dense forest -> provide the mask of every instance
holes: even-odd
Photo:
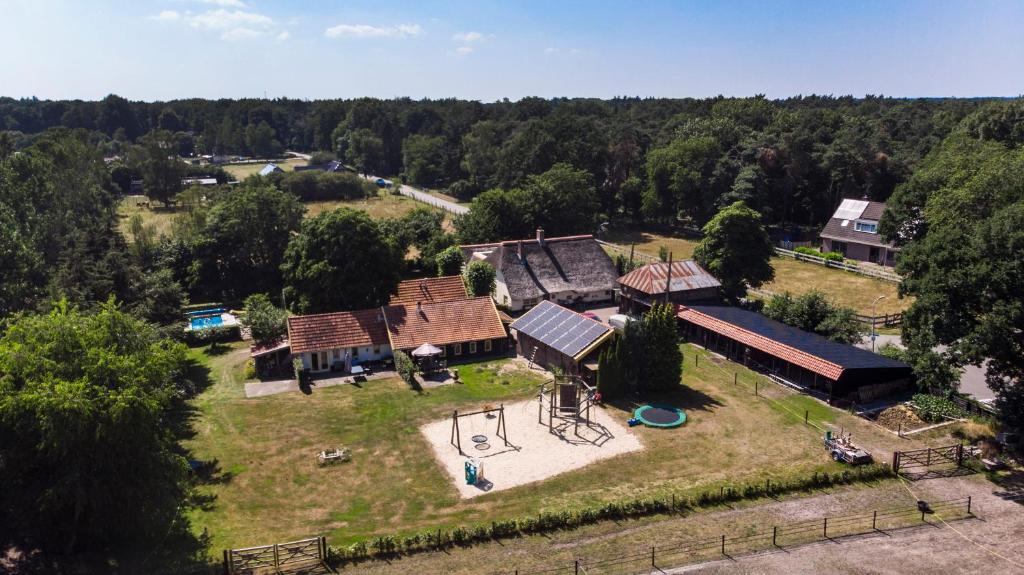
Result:
[[[689,99],[525,99],[490,103],[458,100],[206,100],[194,99],[165,102],[132,102],[113,94],[97,102],[0,98],[0,130],[6,130],[15,149],[27,147],[40,132],[56,127],[88,130],[91,142],[107,156],[126,155],[131,145],[155,130],[171,135],[180,155],[229,154],[262,157],[278,157],[285,149],[331,153],[365,173],[402,177],[407,183],[444,190],[465,201],[489,190],[531,190],[531,178],[563,163],[586,174],[584,184],[593,197],[583,215],[587,225],[600,218],[650,226],[704,225],[719,208],[740,200],[762,213],[768,225],[792,234],[821,225],[843,196],[884,200],[909,177],[924,156],[985,101],[957,99],[909,99],[812,96],[769,101],[765,97]]]

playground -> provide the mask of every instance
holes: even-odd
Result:
[[[419,429],[430,445],[436,458],[464,499],[539,481],[613,457],[643,449],[641,441],[624,423],[598,408],[590,409],[590,423],[580,422],[578,426],[570,418],[558,419],[549,427],[545,411],[540,411],[543,421],[539,421],[538,399],[534,399],[494,407],[495,411],[480,411],[458,416],[456,443],[461,443],[461,451],[453,442],[453,415],[424,425]],[[467,483],[465,462],[474,459],[482,473],[474,484]],[[503,423],[503,432],[508,444],[499,434],[499,423]]]

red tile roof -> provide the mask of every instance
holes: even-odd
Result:
[[[274,341],[261,344],[257,344],[250,347],[250,357],[257,357],[290,348],[289,342],[287,338],[282,338]]]
[[[391,297],[389,305],[412,304],[418,302],[438,302],[468,299],[468,295],[461,275],[409,280],[404,281],[399,284],[397,293]]]
[[[417,313],[417,306],[413,304],[388,306],[384,308],[392,349],[413,349],[427,342],[438,346],[454,343],[503,338],[507,335],[492,299],[486,296],[466,300],[429,303],[423,303],[421,312]]]
[[[683,320],[695,324],[732,339],[750,347],[756,349],[833,380],[838,380],[844,370],[842,366],[822,359],[810,354],[698,311],[684,306],[679,306],[678,317]]]
[[[632,288],[648,295],[665,293],[668,278],[669,264],[665,261],[642,266],[617,279],[620,285]],[[720,287],[720,283],[697,263],[692,260],[673,261],[671,267],[671,291],[676,292],[706,288]]]
[[[386,324],[379,308],[372,309],[290,317],[288,321],[289,338],[292,353],[363,346],[387,345],[389,342]]]

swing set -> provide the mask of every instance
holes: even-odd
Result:
[[[460,455],[467,455],[463,450],[461,444],[459,421],[460,418],[483,414],[489,414],[497,412],[497,424],[495,433],[498,438],[502,439],[506,447],[510,446],[507,436],[505,423],[504,406],[502,404],[497,408],[489,408],[467,413],[459,413],[457,410],[453,411],[450,443],[458,449]]]

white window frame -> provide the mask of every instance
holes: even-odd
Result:
[[[855,231],[866,233],[877,233],[877,223],[855,221]],[[862,229],[866,227],[870,227],[872,229]]]
[[[488,339],[484,341],[484,352],[491,352],[492,350],[492,340]]]
[[[456,343],[453,345],[454,349],[454,355],[458,356],[462,354],[462,344],[460,343]]]
[[[477,353],[477,343],[476,341],[473,341],[469,342],[469,349],[468,354],[473,354]]]

